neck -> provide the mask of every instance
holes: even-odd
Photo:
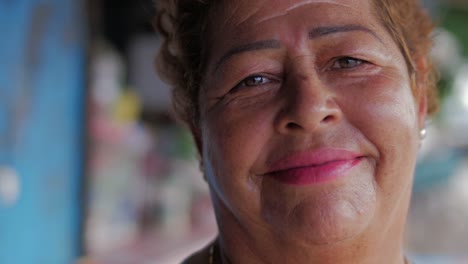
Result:
[[[282,240],[262,226],[251,226],[243,225],[218,201],[217,206],[217,214],[220,232],[216,255],[226,264],[246,263],[250,264],[271,263],[330,263],[337,264],[354,263],[371,264],[375,263],[388,264],[405,264],[405,259],[402,247],[405,220],[400,217],[394,217],[384,224],[380,222],[356,237],[347,240],[325,245],[308,244]],[[382,229],[382,226],[390,226],[386,229]],[[394,215],[400,215],[396,211]],[[404,214],[407,209],[403,208]]]
[[[375,246],[365,246],[344,242],[340,245],[334,245],[303,247],[299,247],[290,246],[281,248],[275,245],[264,245],[263,250],[256,246],[249,246],[250,243],[235,242],[219,237],[219,245],[216,249],[215,255],[217,260],[221,260],[223,262],[215,261],[214,263],[234,264],[239,263],[263,264],[264,263],[325,263],[344,264],[353,263],[372,264],[376,263],[389,264],[406,264],[404,255],[401,249],[392,250],[382,247],[378,248]]]

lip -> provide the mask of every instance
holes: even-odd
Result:
[[[349,175],[349,171],[362,162],[364,157],[362,154],[343,149],[329,148],[323,148],[314,150],[296,153],[289,155],[274,162],[265,175],[286,184],[295,185],[307,185],[318,184],[332,181],[339,178]]]

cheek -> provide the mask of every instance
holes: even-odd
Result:
[[[356,127],[374,144],[382,147],[396,145],[402,146],[404,142],[410,143],[417,146],[418,142],[417,134],[418,126],[417,110],[413,95],[407,79],[401,74],[395,74],[378,75],[373,78],[362,83],[353,85],[348,97],[352,99],[348,101],[346,112],[350,112],[347,116]]]
[[[417,153],[419,147],[418,126],[417,110],[411,90],[404,78],[395,78],[381,77],[372,82],[372,86],[365,87],[366,96],[357,98],[354,105],[348,108],[355,113],[350,115],[352,119],[351,122],[366,138],[374,147],[376,151],[376,157],[377,162],[375,180],[382,191],[379,195],[398,197],[411,184]]]
[[[271,126],[271,116],[265,111],[260,110],[254,111],[244,111],[240,109],[236,111],[227,111],[223,110],[217,111],[216,110],[206,116],[202,132],[204,146],[207,147],[208,156],[215,155],[223,159],[224,163],[230,167],[225,169],[236,169],[232,167],[244,167],[250,165],[261,150],[265,141],[269,136],[270,132],[268,130]]]
[[[228,108],[223,108],[215,109],[206,114],[203,118],[202,127],[203,157],[205,168],[205,172],[212,186],[227,204],[246,204],[244,200],[251,201],[259,201],[259,186],[258,177],[255,173],[254,164],[260,159],[270,137],[272,132],[271,127],[272,111],[265,108],[261,109],[254,109],[249,108],[237,109],[237,111],[232,111]],[[240,199],[244,201],[233,202]]]
[[[370,102],[362,104],[364,113],[365,113],[361,118],[360,123],[366,126],[363,130],[368,132],[368,134],[377,145],[391,145],[397,143],[400,145],[405,141],[411,142],[415,139],[414,135],[417,128],[417,121],[415,108],[411,96],[408,92],[403,94],[399,93],[397,94],[389,94],[377,97],[369,98]]]

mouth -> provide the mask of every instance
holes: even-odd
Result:
[[[265,175],[285,184],[294,185],[308,185],[319,184],[333,181],[339,178],[345,177],[350,174],[350,171],[364,160],[365,156],[348,150],[325,148],[311,151],[297,153],[286,157],[274,162],[270,169]]]

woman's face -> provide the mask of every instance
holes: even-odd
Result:
[[[407,66],[397,45],[376,16],[370,0],[332,0],[237,0],[224,2],[215,9],[211,29],[210,54],[203,87],[200,92],[201,119],[199,140],[205,169],[211,188],[217,215],[221,223],[235,223],[244,233],[259,234],[268,239],[311,244],[328,244],[353,238],[371,232],[383,232],[402,228],[410,195],[412,178],[419,141],[419,131],[424,121],[425,101],[413,97]]]

